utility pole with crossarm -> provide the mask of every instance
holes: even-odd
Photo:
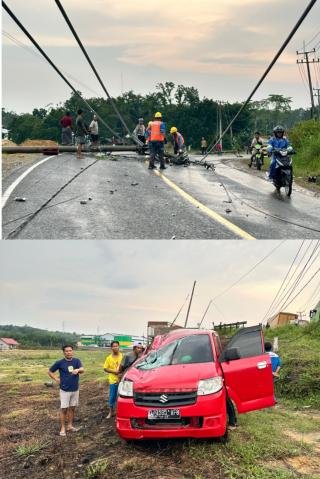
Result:
[[[310,63],[314,63],[319,62],[319,59],[311,61],[309,59],[309,55],[316,52],[315,48],[314,50],[300,52],[296,51],[297,55],[304,55],[304,59],[301,60],[297,59],[297,64],[306,64],[307,66],[308,80],[310,93],[311,103],[311,118],[314,118],[315,114],[315,107],[313,89],[311,76],[310,67]]]

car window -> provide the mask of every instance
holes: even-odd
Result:
[[[194,335],[185,337],[171,343],[158,350],[150,352],[145,359],[135,366],[139,369],[145,370],[158,368],[164,366],[180,364],[191,364],[198,363],[213,362],[213,356],[212,347],[209,336],[206,334],[201,335]]]
[[[257,356],[261,355],[264,351],[263,352],[261,337],[261,333],[260,329],[246,328],[239,331],[229,342],[226,347],[226,349],[233,348],[238,348],[241,358],[245,358]],[[222,353],[222,360],[224,359]]]

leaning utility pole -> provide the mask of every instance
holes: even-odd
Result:
[[[185,321],[184,328],[188,327],[187,326],[188,319],[191,306],[194,292],[195,287],[196,283],[196,281],[194,281],[194,282],[191,295],[188,308]]]
[[[309,55],[316,52],[315,48],[311,51],[306,51],[300,52],[296,51],[297,55],[304,55],[304,59],[301,60],[297,59],[297,64],[305,64],[307,65],[307,69],[309,86],[311,102],[311,118],[314,118],[315,108],[314,97],[312,83],[310,68],[310,63],[320,62],[319,61],[319,59],[315,60],[314,58],[312,62],[309,59]]]

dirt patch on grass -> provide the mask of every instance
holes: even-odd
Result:
[[[303,442],[307,444],[313,445],[315,449],[319,452],[320,452],[320,432],[301,433],[294,431],[285,430],[284,433],[288,437],[297,441]],[[319,473],[320,471],[320,465],[319,467]]]
[[[6,470],[6,479],[43,479],[44,473],[48,479],[105,479],[115,474],[121,477],[131,474],[136,478],[153,479],[194,479],[198,477],[221,479],[227,478],[215,460],[196,459],[190,454],[189,446],[193,441],[158,441],[129,444],[120,439],[116,433],[114,420],[107,420],[106,393],[106,383],[89,382],[81,385],[80,396],[80,406],[77,411],[76,426],[81,428],[78,433],[70,433],[65,437],[60,437],[58,420],[59,404],[57,388],[48,389],[40,384],[21,384],[13,400],[7,401],[7,395],[10,385],[1,385],[0,390],[1,413],[0,446],[2,453],[1,469]],[[28,410],[26,414],[11,414],[15,411],[23,411]],[[211,447],[221,447],[216,443]]]
[[[295,471],[301,474],[308,474],[317,475],[318,478],[320,474],[319,456],[298,456],[292,458],[286,459],[286,463],[288,463],[294,470]]]

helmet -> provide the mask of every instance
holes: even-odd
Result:
[[[177,133],[178,131],[176,127],[172,127],[170,131],[171,134]]]
[[[139,118],[138,121],[140,122],[144,122],[144,119],[143,118]]]
[[[162,118],[162,116],[161,112],[156,112],[155,114],[155,118]]]
[[[285,131],[283,127],[279,125],[277,125],[273,130],[274,133],[284,133]]]

